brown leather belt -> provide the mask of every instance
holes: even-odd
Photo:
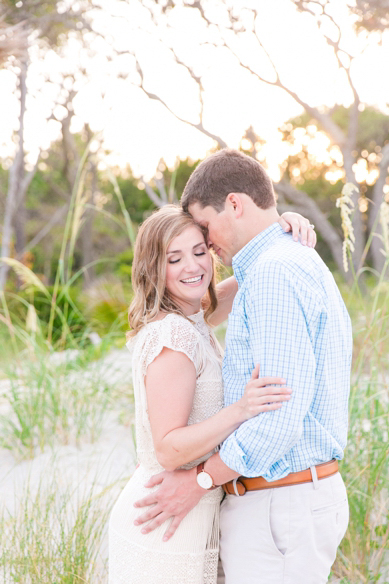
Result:
[[[232,495],[243,496],[247,491],[251,491],[288,486],[313,482],[312,474],[310,468],[296,473],[291,473],[285,477],[276,481],[268,482],[262,477],[249,478],[241,476],[234,480],[221,485],[226,493]],[[322,479],[333,475],[338,472],[338,461],[334,459],[328,462],[320,464],[315,467],[318,479]]]

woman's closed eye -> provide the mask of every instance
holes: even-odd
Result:
[[[193,254],[197,257],[205,255],[207,253],[204,251],[196,253]],[[178,263],[181,259],[182,258],[180,258],[173,260],[169,260],[169,263],[172,264]]]

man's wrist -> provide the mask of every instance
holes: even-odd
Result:
[[[211,475],[216,486],[220,486],[229,481],[240,476],[240,474],[229,467],[224,463],[220,456],[219,452],[215,452],[206,462],[204,467],[207,472]]]

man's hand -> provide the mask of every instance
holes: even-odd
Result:
[[[182,520],[196,505],[207,491],[203,489],[198,485],[196,480],[197,470],[195,468],[188,470],[177,470],[169,472],[165,471],[153,476],[144,486],[150,488],[157,485],[161,485],[158,490],[133,504],[138,508],[153,505],[153,507],[140,516],[134,521],[135,525],[142,525],[147,521],[151,521],[146,526],[142,528],[142,533],[147,534],[169,519],[173,517],[173,521],[163,537],[163,541],[169,540],[175,532]]]

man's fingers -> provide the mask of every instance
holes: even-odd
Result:
[[[259,376],[260,366],[261,365],[257,364],[254,369],[251,375],[251,379],[254,380],[258,379]]]
[[[162,511],[161,507],[159,505],[155,505],[150,509],[146,511],[146,512],[139,516],[138,516],[134,522],[134,525],[140,525],[158,516]]]
[[[145,526],[142,528],[141,533],[145,534],[149,533],[161,525],[171,517],[168,513],[164,512],[161,512],[160,514],[151,521]]]
[[[163,541],[168,541],[173,535],[177,529],[183,518],[179,516],[175,516],[169,528],[167,529],[163,538]]]
[[[143,507],[153,505],[154,505],[158,502],[155,493],[152,493],[144,498],[139,500],[134,503],[134,507],[138,507],[136,508]]]
[[[162,471],[162,472],[152,476],[144,485],[145,487],[150,488],[157,485],[161,484],[163,480],[165,475],[165,471]]]

